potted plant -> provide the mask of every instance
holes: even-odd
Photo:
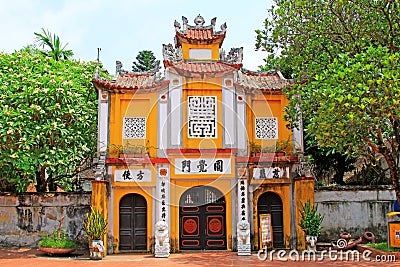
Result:
[[[106,233],[107,229],[107,224],[106,220],[102,215],[100,211],[92,207],[90,214],[89,212],[86,217],[84,224],[84,229],[89,240],[89,250],[91,259],[103,259],[104,247],[103,239]]]
[[[289,148],[291,148],[291,141],[289,137],[287,140],[283,141],[277,141],[276,143],[275,150],[275,154],[278,156],[285,156],[285,155],[288,151]]]
[[[155,152],[157,148],[153,146],[150,146],[149,142],[151,141],[147,140],[146,145],[134,144],[127,142],[123,145],[117,145],[113,144],[109,147],[109,151],[111,155],[116,155],[120,158],[122,159],[127,158],[143,158],[150,157],[150,154]]]
[[[50,255],[56,255],[67,254],[71,253],[76,250],[76,242],[68,237],[65,229],[62,229],[62,223],[64,217],[59,220],[59,227],[50,234],[42,237],[38,244],[39,250],[44,252]]]
[[[324,216],[317,212],[318,205],[312,205],[309,199],[301,208],[300,212],[300,216],[299,227],[304,231],[306,235],[306,239],[307,249],[312,251],[316,251],[316,245],[317,239],[322,227],[322,223]]]
[[[255,142],[250,141],[249,143],[249,147],[250,155],[254,157],[255,156],[260,156],[261,152],[261,145],[260,145]]]

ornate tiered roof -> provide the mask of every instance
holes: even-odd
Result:
[[[167,87],[169,83],[169,80],[164,80],[160,78],[157,74],[159,67],[157,64],[154,69],[147,72],[136,73],[132,72],[128,72],[122,69],[122,64],[117,60],[116,77],[112,80],[108,80],[97,77],[93,80],[95,87],[101,89],[116,92],[121,92],[126,93],[131,92],[135,92],[139,89],[145,92],[150,92],[159,90]]]
[[[193,26],[188,24],[188,19],[182,15],[183,26],[181,28],[181,24],[175,20],[174,24],[176,32],[176,47],[180,46],[182,42],[193,44],[208,44],[219,43],[219,46],[221,46],[224,39],[227,27],[225,23],[220,26],[221,31],[215,31],[216,18],[213,18],[210,25],[204,26],[205,21],[202,16],[198,15],[194,20],[195,25]]]
[[[221,31],[215,31],[216,18],[213,18],[210,25],[204,26],[205,21],[202,16],[198,15],[194,20],[195,26],[189,25],[186,17],[182,17],[183,25],[175,21],[174,25],[176,32],[176,41],[175,46],[171,44],[163,45],[163,59],[164,67],[182,76],[189,77],[220,77],[229,73],[237,73],[234,84],[237,88],[250,93],[264,92],[275,93],[282,93],[283,88],[291,85],[291,81],[284,78],[281,73],[276,71],[262,72],[254,72],[246,70],[242,68],[243,53],[243,47],[237,48],[232,48],[227,54],[221,47],[218,60],[205,60],[183,59],[182,50],[182,42],[193,44],[207,44],[218,43],[220,47],[224,40],[227,27],[225,23],[221,25]],[[169,80],[164,80],[156,75],[160,69],[158,60],[153,70],[141,73],[133,73],[123,70],[121,62],[117,61],[116,74],[115,78],[111,80],[100,79],[98,74],[93,81],[96,87],[107,90],[117,92],[127,92],[140,90],[140,92],[147,92],[160,90],[165,88],[169,85]]]

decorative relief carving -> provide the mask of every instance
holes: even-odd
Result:
[[[116,61],[116,74],[123,75],[127,73],[127,71],[122,69],[123,65],[121,61]]]
[[[166,60],[172,63],[177,63],[182,61],[183,60],[182,55],[182,48],[180,47],[176,49],[174,48],[172,44],[168,44],[168,45],[163,44],[163,50],[162,48],[163,56],[164,60]]]
[[[226,55],[224,50],[222,48],[220,52],[220,57],[223,62],[230,64],[242,64],[243,58],[243,47],[239,47],[241,48],[231,48],[228,54],[229,55]]]
[[[255,119],[255,125],[256,139],[278,139],[278,119],[275,117],[259,117]]]
[[[188,96],[188,136],[192,138],[217,138],[216,123],[216,97],[212,96]]]
[[[123,126],[123,138],[126,139],[145,139],[146,137],[146,117],[124,117]]]

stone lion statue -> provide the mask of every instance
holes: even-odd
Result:
[[[156,245],[160,246],[164,246],[164,243],[169,243],[169,237],[168,226],[166,222],[162,220],[161,220],[157,222],[155,226],[155,235]]]
[[[241,220],[237,225],[237,230],[238,244],[240,245],[244,245],[249,243],[250,241],[250,225],[248,221],[246,220]]]

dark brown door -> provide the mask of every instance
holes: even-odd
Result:
[[[262,194],[259,198],[257,208],[258,206],[258,214],[271,214],[271,220],[273,235],[272,234],[273,240],[272,240],[274,248],[284,248],[283,222],[283,210],[282,201],[280,197],[276,194],[271,192],[267,192]],[[260,222],[257,223],[260,225]]]
[[[145,199],[143,196],[136,194],[128,194],[122,198],[120,202],[119,213],[119,235],[120,239],[119,244],[119,249],[122,251],[133,251],[137,250],[139,251],[143,251],[147,250],[147,204]]]
[[[226,213],[225,208],[225,200],[222,194],[214,188],[205,186],[195,187],[188,190],[182,195],[180,202],[180,250],[226,250],[226,240],[225,217]]]

